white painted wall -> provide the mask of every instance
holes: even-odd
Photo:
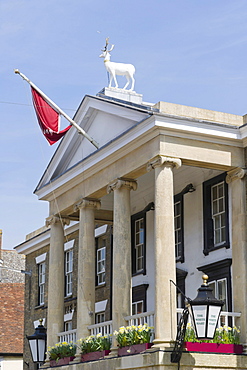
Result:
[[[181,192],[184,187],[190,183],[194,185],[196,191],[184,195],[184,227],[185,259],[185,263],[177,262],[177,267],[188,272],[186,279],[185,294],[192,299],[196,297],[198,289],[202,282],[202,272],[198,271],[197,267],[218,261],[232,256],[232,250],[224,248],[211,252],[206,257],[203,253],[203,182],[218,175],[220,171],[209,170],[201,168],[183,166],[178,170],[174,170],[174,194]],[[132,285],[134,286],[146,283],[149,284],[147,295],[147,311],[154,310],[154,290],[155,286],[154,275],[154,255],[153,251],[154,239],[154,212],[150,210],[147,214],[147,241],[146,245],[147,259],[147,276],[139,275],[132,278]],[[131,198],[132,214],[139,212],[150,202],[154,200],[154,182],[153,171],[138,179],[138,188],[136,192],[131,192]],[[229,221],[231,230],[231,201],[229,201]],[[231,186],[229,186],[229,200],[231,196]],[[230,233],[230,243],[231,241],[231,232]]]
[[[97,113],[94,117],[93,123],[87,131],[86,129],[87,134],[99,143],[101,148],[107,143],[123,133],[129,128],[135,124],[135,122],[127,118],[116,117],[115,115],[106,113],[101,111]],[[91,153],[92,153],[92,144],[86,139],[82,138],[81,142],[76,152],[68,165],[68,169],[74,165]]]
[[[7,356],[0,358],[0,369],[3,370],[22,370],[23,368],[23,361],[22,357],[16,357]]]

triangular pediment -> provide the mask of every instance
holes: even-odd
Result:
[[[51,181],[59,177],[67,171],[78,164],[86,158],[109,145],[127,132],[139,122],[148,117],[149,112],[145,109],[126,102],[121,102],[110,99],[106,99],[99,97],[89,96],[85,96],[74,117],[74,121],[92,138],[99,144],[99,150],[86,138],[81,134],[79,134],[76,128],[72,127],[66,134],[60,143],[53,157],[50,162],[37,187],[36,190],[40,189]]]

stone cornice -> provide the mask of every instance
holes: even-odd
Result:
[[[75,212],[81,209],[86,208],[96,209],[100,209],[101,205],[101,202],[99,200],[95,199],[89,199],[86,198],[82,199],[74,205],[74,210]]]
[[[158,155],[152,159],[147,163],[147,170],[148,172],[157,167],[164,166],[176,167],[177,168],[181,167],[182,162],[181,161],[181,160],[182,159],[163,156]]]
[[[238,167],[239,168],[236,168],[227,172],[226,180],[227,184],[229,184],[233,181],[239,179],[243,179],[247,173],[247,169]]]
[[[107,186],[107,192],[108,194],[117,189],[123,188],[121,187],[128,188],[130,190],[134,190],[134,192],[137,188],[137,182],[135,180],[121,179],[117,179],[117,180]]]
[[[46,227],[59,223],[59,222],[62,223],[62,226],[68,225],[70,224],[70,220],[69,219],[60,217],[56,215],[53,215],[46,218]]]

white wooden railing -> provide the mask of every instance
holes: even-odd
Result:
[[[59,340],[60,344],[62,342],[68,342],[66,343],[72,342],[76,342],[77,338],[76,331],[77,333],[77,329],[73,329],[73,330],[58,333]]]
[[[241,313],[232,312],[228,312],[222,311],[220,315],[220,318],[218,322],[218,327],[226,325],[226,326],[230,326],[233,327],[236,325],[235,320],[235,319],[240,317],[241,315]],[[177,320],[179,323],[179,320],[183,311],[183,308],[177,308]],[[188,321],[190,324],[191,320],[189,315]]]
[[[125,317],[126,322],[129,326],[133,325],[137,326],[146,324],[154,329],[152,329],[153,333],[152,338],[154,338],[155,331],[155,315],[154,311],[149,311],[151,312],[146,312],[139,314],[134,315]],[[112,334],[112,321],[105,322],[88,326],[88,328],[90,331],[91,335],[97,335],[99,332],[103,335],[108,335]],[[220,319],[218,323],[218,327],[224,325],[228,326],[231,325],[232,327],[236,325],[235,319],[240,317],[241,313],[232,312],[228,312],[222,311],[220,317]],[[59,342],[65,342],[63,341],[69,342],[71,341],[76,342],[76,329],[70,331],[58,333],[59,338]],[[177,314],[178,322],[184,309],[180,308],[177,308]],[[189,323],[190,321],[190,315],[189,317]]]
[[[148,326],[153,327],[155,326],[154,313],[154,311],[149,311],[151,312],[146,312],[130,316],[125,317],[125,319],[128,323],[129,326],[134,325],[136,326],[141,325],[147,324]]]
[[[112,334],[112,321],[106,321],[108,322],[103,322],[101,323],[88,326],[89,331],[90,329],[91,335],[95,335],[99,333],[101,333],[103,335],[107,335]]]

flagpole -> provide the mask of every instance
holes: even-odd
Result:
[[[23,74],[17,69],[16,69],[13,71],[17,74],[18,74],[26,81],[49,103],[62,115],[79,131],[77,132],[81,134],[85,137],[98,149],[99,148],[99,144],[84,131],[77,123],[73,120],[63,111],[47,96],[31,81]]]

